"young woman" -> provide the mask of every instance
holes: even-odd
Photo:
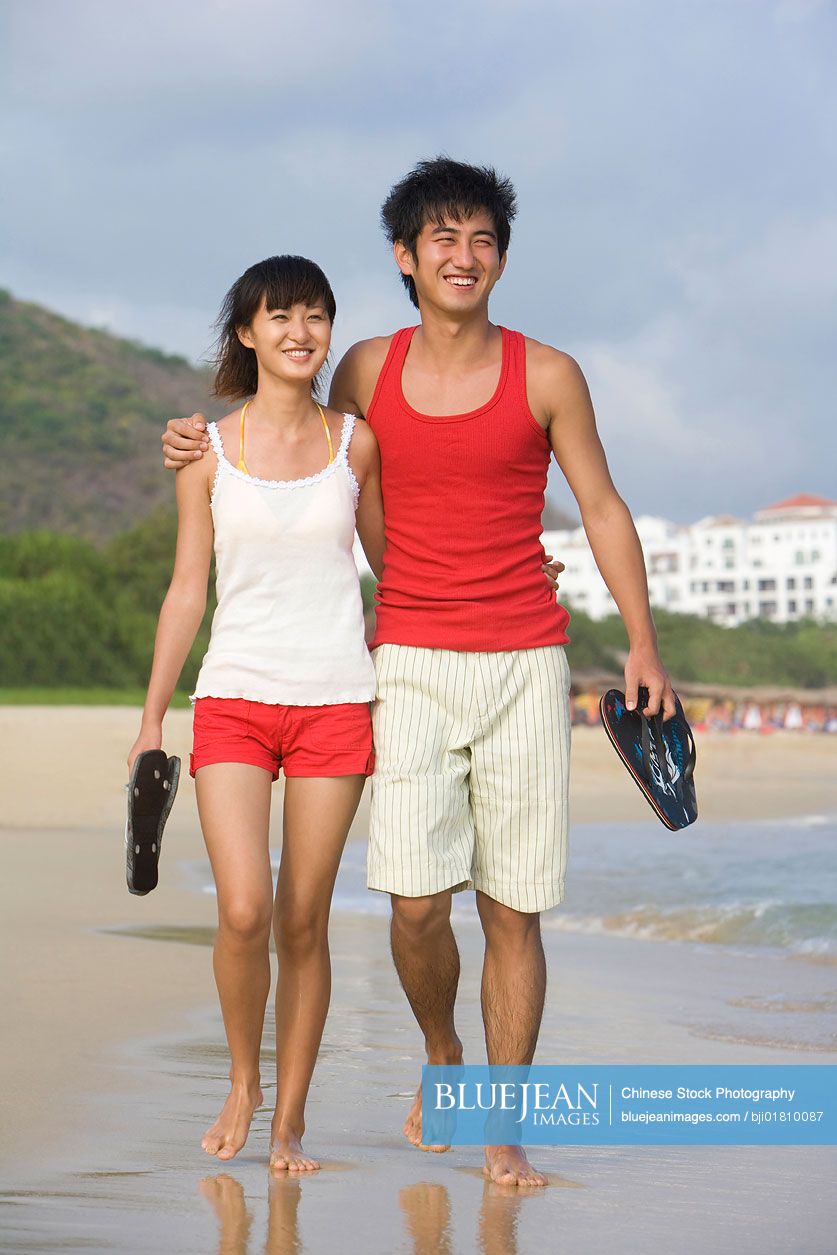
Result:
[[[194,692],[194,743],[191,761],[202,828],[216,884],[219,924],[214,951],[214,969],[231,1058],[229,1097],[202,1142],[205,1152],[229,1161],[244,1145],[254,1111],[262,1103],[258,1056],[271,977],[268,944],[273,929],[279,969],[276,1003],[277,1100],[271,1130],[270,1165],[299,1172],[320,1166],[302,1150],[305,1102],[326,1018],[331,980],[327,929],[333,887],[346,836],[373,762],[369,703],[374,695],[374,669],[365,643],[361,596],[352,548],[356,523],[371,565],[379,572],[383,549],[383,523],[377,443],[365,423],[323,408],[316,399],[316,376],[326,361],[336,307],[330,285],[320,268],[304,258],[281,255],[254,265],[231,287],[222,310],[215,388],[217,395],[250,400],[207,429],[211,450],[176,477],[179,526],[173,578],[161,610],[141,731],[128,756],[129,769],[139,751],[161,748],[163,717],[205,610],[208,576],[214,546],[218,600],[209,647]],[[285,776],[282,856],[274,899],[268,841],[271,787],[282,765]]]

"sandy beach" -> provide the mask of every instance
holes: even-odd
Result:
[[[5,1251],[215,1251],[507,1252],[554,1249],[558,1225],[568,1251],[631,1250],[829,1252],[837,1214],[832,1188],[837,1159],[835,1148],[541,1148],[536,1160],[550,1176],[551,1189],[526,1198],[483,1184],[478,1151],[465,1147],[432,1158],[410,1149],[398,1133],[421,1063],[418,1036],[389,960],[386,914],[336,911],[333,917],[334,1000],[310,1103],[308,1145],[324,1159],[324,1171],[306,1181],[267,1180],[265,1152],[273,1090],[272,1030],[264,1039],[265,1102],[243,1153],[225,1168],[200,1152],[199,1138],[223,1100],[226,1052],[209,961],[216,905],[200,873],[206,862],[191,782],[186,774],[166,833],[159,890],[145,898],[132,898],[124,888],[123,813],[124,758],[139,719],[130,708],[0,708],[2,780],[2,1017],[4,1080],[0,1245]],[[552,977],[538,1058],[544,1062],[837,1063],[837,1042],[825,1021],[805,1042],[776,1014],[761,1035],[748,1034],[741,1010],[788,994],[817,1009],[836,1006],[834,964],[776,956],[759,963],[718,948],[544,930]],[[698,746],[701,817],[708,823],[837,815],[837,744],[826,736],[704,736]],[[649,825],[649,811],[597,728],[574,733],[571,810],[576,841],[596,824]],[[478,1009],[480,931],[463,911],[456,918],[463,959],[460,1030],[472,1061],[483,1060]],[[191,712],[174,711],[166,719],[166,749],[188,761]],[[359,864],[367,828],[368,795],[354,823],[350,861]]]

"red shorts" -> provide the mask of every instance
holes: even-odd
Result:
[[[222,763],[244,763],[267,769],[277,780],[280,766],[287,777],[330,777],[359,774],[370,775],[374,768],[370,706],[366,703],[307,706],[268,704],[244,699],[206,697],[197,699],[194,709],[193,751],[190,757],[190,775],[206,765]]]

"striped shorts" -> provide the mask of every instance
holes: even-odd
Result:
[[[570,734],[568,664],[563,646],[483,653],[382,644],[373,653],[377,676],[377,697],[372,714],[377,767],[373,777],[368,872],[369,888],[410,897],[472,887],[520,912],[540,912],[563,900],[567,853]]]

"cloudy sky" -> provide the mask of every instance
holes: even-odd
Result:
[[[634,511],[685,521],[723,511],[741,515],[799,490],[837,496],[835,424],[837,309],[837,11],[828,0],[460,0],[444,6],[325,0],[313,5],[277,0],[65,0],[5,0],[1,28],[3,113],[0,284],[73,317],[199,360],[210,349],[210,328],[225,289],[249,263],[273,252],[303,252],[322,263],[339,300],[334,348],[414,321],[378,226],[377,212],[390,184],[418,158],[440,152],[496,166],[515,180],[521,202],[507,270],[494,296],[494,318],[573,353],[588,377],[616,483]],[[555,475],[554,500],[572,502]]]

